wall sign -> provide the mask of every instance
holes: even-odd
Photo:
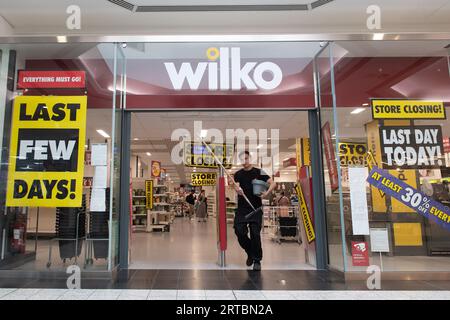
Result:
[[[28,71],[22,70],[18,72],[18,82],[17,87],[20,89],[51,88],[86,88],[86,80],[85,71]]]
[[[361,165],[365,164],[365,158],[367,154],[367,145],[364,143],[360,143],[340,142],[338,148],[339,146],[339,157],[341,165],[345,166],[352,165]]]
[[[443,156],[443,149],[442,128],[439,126],[381,126],[380,130],[381,148],[383,160],[383,168],[388,169],[416,169],[437,168],[444,165],[441,159]]]
[[[352,230],[354,235],[369,235],[369,220],[366,190],[367,168],[363,167],[348,167],[351,206],[352,226]]]
[[[372,107],[372,113],[373,119],[403,119],[401,120],[410,119],[446,119],[446,111],[443,102],[433,101],[409,100],[394,100],[374,99],[371,101]]]
[[[205,146],[200,142],[185,142],[183,152],[184,165],[190,167],[213,168],[218,168],[218,164],[213,156]],[[208,143],[208,145],[214,153],[219,160],[221,161],[225,168],[231,168],[232,164],[232,160],[234,152],[234,145],[220,144],[212,144]]]
[[[215,186],[216,184],[217,177],[217,173],[209,172],[203,172],[201,173],[191,173],[191,185],[194,186]]]
[[[269,61],[264,61],[260,63],[257,61],[241,62],[241,48],[237,47],[210,47],[205,50],[205,60],[197,63],[183,62],[177,67],[175,63],[171,62],[165,62],[164,65],[172,87],[176,90],[181,90],[184,88],[192,90],[198,90],[202,81],[206,82],[206,86],[209,91],[215,91],[219,90],[226,91],[231,90],[238,91],[242,89],[252,91],[260,89],[265,90],[272,90],[277,88],[281,83],[283,79],[283,74],[281,68],[273,62]],[[270,74],[270,77],[263,77],[263,74]]]
[[[426,218],[432,220],[442,227],[450,231],[450,208],[445,206],[429,197],[388,173],[384,170],[374,167],[370,173],[367,181],[376,187],[414,210]]]
[[[367,242],[356,242],[352,241],[351,243],[352,251],[352,265],[355,266],[369,266],[368,246]]]
[[[371,228],[370,231],[370,239],[371,251],[374,252],[390,252],[389,245],[388,229],[386,228]]]
[[[146,180],[145,183],[145,187],[146,205],[146,209],[153,209],[153,180]]]
[[[54,207],[80,207],[82,198],[84,163],[84,151],[87,96],[20,96],[15,99],[13,109],[7,195],[7,206]]]

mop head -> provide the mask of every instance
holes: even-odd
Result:
[[[260,207],[255,210],[246,215],[245,216],[245,217],[247,220],[257,213],[260,212],[262,212],[262,207]]]

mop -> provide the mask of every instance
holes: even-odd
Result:
[[[201,137],[200,139],[202,143],[208,150],[213,156],[215,160],[218,164],[223,170],[231,181],[232,181],[235,186],[237,186],[237,184],[234,179],[231,175],[226,169],[223,165],[221,161],[220,161],[212,150]],[[255,214],[260,211],[262,211],[262,207],[260,207],[256,209],[245,194],[246,193],[242,192],[242,195],[248,204],[249,204],[253,211],[252,211],[246,215],[245,214],[245,219],[249,219],[250,218]]]

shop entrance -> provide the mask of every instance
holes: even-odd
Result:
[[[233,226],[237,201],[237,195],[230,178],[222,172],[225,182],[223,194],[218,191],[221,171],[214,160],[223,160],[227,172],[232,176],[242,168],[238,154],[244,149],[250,151],[253,167],[262,169],[278,186],[263,202],[261,238],[263,253],[262,265],[264,269],[314,269],[315,259],[314,245],[305,232],[305,225],[300,213],[298,186],[301,190],[310,214],[311,212],[311,169],[309,145],[309,126],[307,112],[301,111],[214,111],[134,112],[130,114],[131,125],[129,138],[130,152],[129,170],[130,174],[130,234],[129,269],[247,269],[245,252],[239,245]],[[195,205],[189,205],[187,196],[192,193],[196,200]],[[223,220],[221,215],[220,202],[223,195],[225,204]],[[216,155],[219,159],[215,159],[205,146],[205,142]],[[221,136],[226,147],[222,148],[218,142]],[[206,205],[198,201],[202,196],[206,197]]]

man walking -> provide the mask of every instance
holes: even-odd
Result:
[[[245,216],[254,210],[242,195],[245,194],[255,209],[262,207],[262,198],[266,198],[275,189],[276,184],[263,170],[252,166],[251,161],[250,153],[247,150],[239,155],[244,167],[235,173],[234,179],[236,183],[235,188],[238,195],[238,205],[235,217],[234,224],[235,233],[238,239],[240,246],[246,251],[247,255],[246,266],[253,266],[253,270],[257,271],[261,271],[261,262],[263,254],[261,243],[261,234],[263,213],[261,209],[246,220]],[[252,181],[256,179],[267,182],[270,186],[268,190],[259,196],[254,195]],[[250,238],[248,235],[250,232]]]
[[[194,192],[193,190],[187,195],[186,199],[185,199],[188,204],[189,208],[189,218],[191,221],[194,217],[194,211],[195,199]]]

